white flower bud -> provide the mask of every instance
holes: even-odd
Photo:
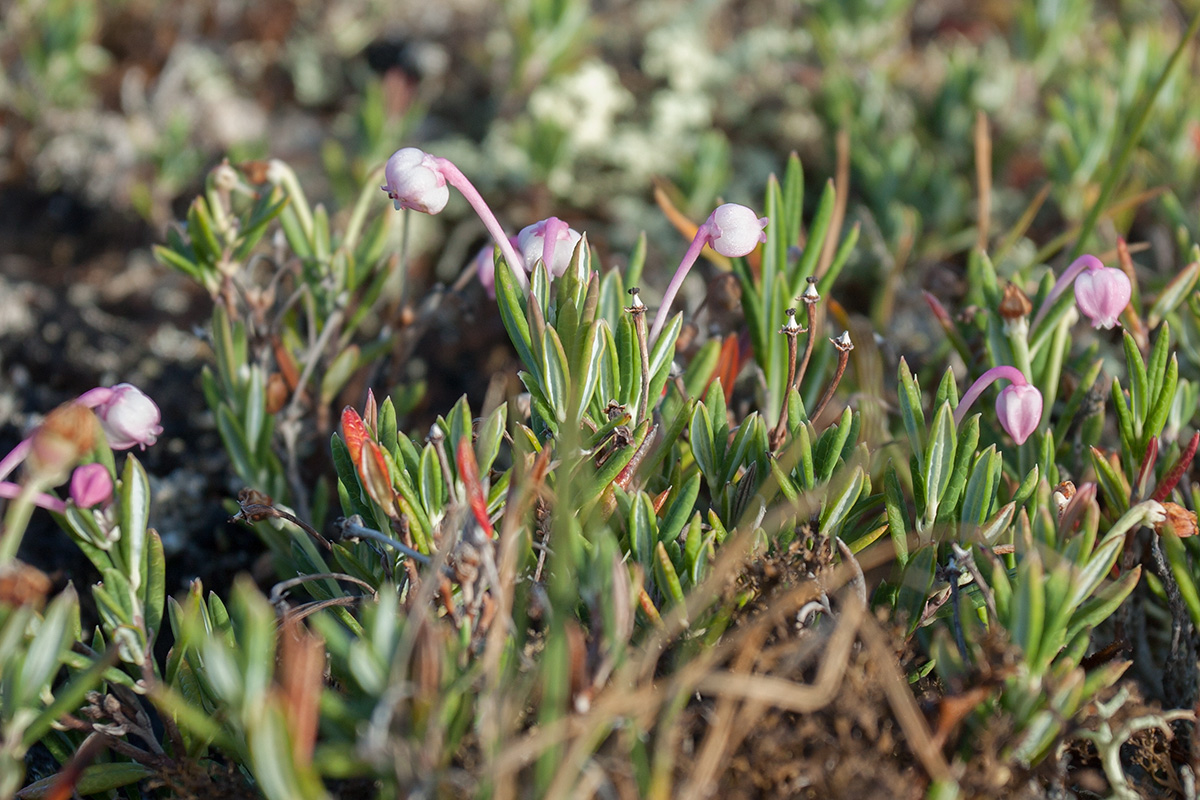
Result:
[[[714,250],[727,257],[740,257],[748,255],[760,243],[766,241],[765,227],[770,218],[760,218],[748,207],[736,204],[723,204],[715,209],[709,219],[709,223],[712,227],[710,243]]]
[[[410,147],[398,150],[389,159],[385,167],[385,184],[381,187],[393,202],[396,210],[407,208],[430,214],[436,214],[443,210],[449,199],[449,187],[435,158],[419,149]]]

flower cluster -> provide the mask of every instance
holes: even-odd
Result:
[[[109,446],[116,451],[153,445],[162,431],[160,410],[148,396],[135,386],[126,383],[93,389],[50,413],[41,425],[0,460],[0,498],[17,498],[23,490],[19,484],[5,480],[22,461],[26,461],[39,487],[50,487],[60,482],[70,474],[69,496],[79,508],[108,504],[113,492],[112,477],[103,465],[93,463],[75,466],[92,449],[97,425],[103,432]],[[32,496],[33,504],[61,513],[66,507],[62,501],[39,490]]]
[[[494,214],[474,187],[451,162],[408,146],[393,153],[385,167],[385,183],[381,188],[393,202],[396,210],[410,209],[430,214],[438,214],[448,202],[448,186],[453,185],[460,190],[475,210],[521,282],[540,259],[553,277],[562,276],[582,235],[562,220],[552,216],[523,228],[515,238],[507,235]],[[766,238],[764,231],[768,219],[759,217],[746,206],[728,203],[718,207],[698,229],[690,246],[667,289],[651,333],[652,340],[660,333],[675,295],[703,248],[707,246],[726,257],[744,257]],[[479,280],[490,296],[495,297],[494,264],[490,248],[484,248],[473,261]]]

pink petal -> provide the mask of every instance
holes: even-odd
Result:
[[[1009,433],[1017,444],[1023,444],[1039,425],[1043,406],[1042,395],[1037,388],[1029,384],[1021,385],[1013,384],[1002,390],[997,398],[996,409],[1001,426]]]

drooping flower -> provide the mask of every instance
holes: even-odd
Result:
[[[510,265],[517,281],[523,288],[527,286],[523,261],[495,216],[479,193],[462,172],[449,160],[429,154],[417,148],[402,148],[390,157],[385,167],[385,184],[381,187],[393,201],[396,209],[407,208],[435,215],[445,207],[449,192],[448,185],[457,188],[475,211]]]
[[[709,217],[709,244],[720,254],[729,257],[742,257],[748,255],[758,244],[766,241],[765,228],[770,219],[765,217],[759,218],[753,210],[743,205],[727,203],[716,208]]]
[[[1010,385],[1001,390],[996,401],[996,411],[999,423],[1018,445],[1023,444],[1039,425],[1043,408],[1043,399],[1040,391],[1026,380],[1023,374],[1013,366],[1002,365],[989,369],[981,375],[962,397],[955,411],[955,423],[960,424],[973,403],[991,383],[998,379],[1010,380]]]
[[[526,270],[531,272],[538,259],[544,260],[549,273],[554,277],[559,277],[566,271],[576,247],[582,236],[579,232],[557,217],[550,217],[521,229],[517,236],[517,246],[524,259]]]
[[[706,245],[711,246],[720,254],[729,257],[742,257],[748,255],[761,242],[766,240],[765,228],[770,218],[760,218],[750,208],[736,204],[723,204],[713,211],[705,222],[699,226],[693,240],[669,284],[649,335],[650,343],[657,339],[669,316],[670,307],[685,278]]]
[[[1095,328],[1111,328],[1117,324],[1119,316],[1129,302],[1132,294],[1132,288],[1129,278],[1122,270],[1115,268],[1106,268],[1096,256],[1085,254],[1074,261],[1056,282],[1035,317],[1034,325],[1042,319],[1059,296],[1074,282],[1076,303],[1081,312],[1090,320]]]
[[[449,199],[449,186],[434,157],[417,148],[409,147],[398,150],[390,157],[385,166],[385,184],[381,187],[393,202],[396,210],[407,208],[430,214],[436,214],[443,210]]]
[[[89,508],[99,505],[107,504],[111,499],[113,494],[113,481],[107,468],[98,462],[78,466],[73,472],[70,483],[70,497],[78,508]]]
[[[1084,315],[1088,317],[1095,328],[1109,329],[1115,326],[1121,313],[1130,301],[1132,289],[1128,276],[1121,269],[1091,266],[1076,277],[1074,286],[1077,305]]]
[[[124,450],[139,445],[143,450],[149,445],[153,445],[163,430],[161,423],[161,414],[156,404],[138,388],[128,383],[123,383],[109,388],[98,388],[81,395],[78,402],[93,409],[100,422],[110,447],[115,450]]]
[[[1001,390],[996,400],[996,411],[1001,425],[1013,438],[1017,444],[1022,444],[1038,427],[1043,407],[1043,399],[1039,389],[1029,384],[1019,385],[1014,383]]]

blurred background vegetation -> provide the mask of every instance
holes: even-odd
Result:
[[[418,144],[458,162],[517,228],[552,211],[601,238],[601,245],[625,251],[643,228],[666,227],[664,216],[650,210],[652,179],[663,180],[680,209],[697,218],[720,197],[749,203],[791,150],[798,150],[813,185],[836,173],[836,135],[848,133],[851,196],[848,222],[862,221],[872,263],[857,265],[865,281],[898,257],[920,264],[958,260],[975,240],[973,121],[980,110],[990,119],[996,228],[1007,231],[1044,184],[1052,187],[1034,228],[1060,230],[1079,222],[1102,182],[1138,95],[1159,75],[1181,31],[1188,3],[1061,0],[1015,3],[893,0],[640,2],[564,0],[452,0],[437,4],[367,0],[240,2],[236,0],[14,0],[0,29],[0,183],[140,216],[161,233],[218,159],[283,158],[317,198],[346,208],[362,177],[401,144]],[[1116,219],[1120,233],[1140,222],[1160,264],[1169,264],[1177,225],[1196,227],[1196,209],[1180,207],[1195,191],[1199,131],[1195,67],[1189,60],[1158,98],[1153,118],[1119,198],[1170,182],[1175,197],[1165,191]],[[475,231],[455,231],[466,212],[462,203],[438,226],[454,246],[441,251],[447,276]],[[1033,258],[1032,247],[1019,239],[1009,254],[1014,261]]]

